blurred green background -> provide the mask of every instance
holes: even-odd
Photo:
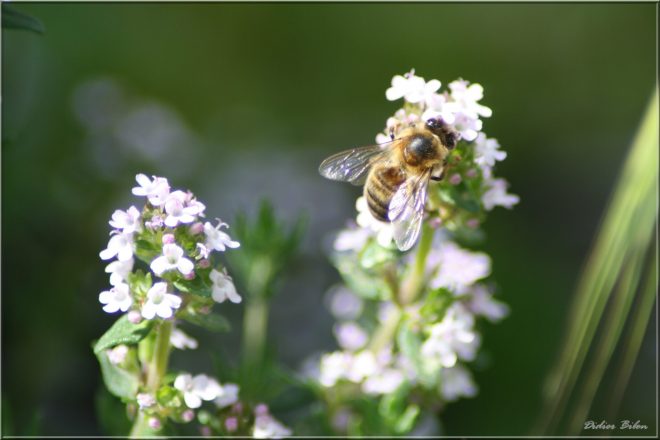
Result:
[[[513,211],[495,210],[486,224],[485,250],[491,255],[500,297],[513,311],[502,324],[483,327],[486,360],[475,368],[480,396],[449,405],[442,420],[449,435],[527,435],[539,411],[541,385],[559,349],[572,292],[608,197],[656,81],[656,4],[63,4],[13,4],[14,8],[38,18],[46,26],[44,35],[16,30],[2,30],[2,383],[3,417],[9,417],[15,434],[27,433],[36,419],[40,435],[100,434],[92,402],[100,383],[99,367],[89,345],[117,318],[102,312],[97,295],[109,285],[97,252],[106,246],[111,212],[139,202],[129,193],[138,172],[167,176],[174,187],[191,189],[207,206],[207,215],[232,222],[239,210],[254,214],[261,198],[271,199],[279,217],[292,221],[304,212],[309,220],[300,260],[273,304],[269,335],[281,361],[295,369],[314,351],[333,349],[332,319],[321,303],[326,289],[340,279],[325,257],[332,234],[354,215],[354,201],[360,189],[323,180],[316,172],[319,161],[340,149],[371,142],[398,105],[383,98],[392,76],[415,68],[417,75],[447,84],[458,77],[481,83],[494,117],[485,121],[484,132],[498,139],[509,156],[496,173],[507,178],[522,201]],[[650,331],[642,347],[619,418],[640,421],[655,433],[656,340]],[[209,350],[236,351],[240,325],[220,340],[193,333],[205,343],[198,353],[182,355],[193,372],[209,371]],[[221,305],[222,312],[240,321],[242,306]],[[591,416],[602,419],[597,405]]]

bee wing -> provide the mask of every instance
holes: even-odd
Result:
[[[368,170],[373,162],[381,155],[387,152],[390,148],[384,148],[382,144],[360,147],[340,152],[329,157],[322,162],[318,170],[322,176],[332,180],[347,181],[355,185],[363,184]]]
[[[398,248],[402,251],[410,249],[416,242],[420,232],[427,195],[428,182],[432,171],[428,170],[414,179],[409,179],[402,184],[396,192],[390,203],[388,211],[388,217],[393,225],[393,236]]]

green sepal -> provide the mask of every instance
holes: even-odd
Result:
[[[154,321],[144,320],[138,324],[134,324],[128,321],[128,316],[125,314],[116,321],[110,329],[98,340],[94,346],[94,351],[97,355],[105,350],[121,344],[128,345],[135,345],[147,336]]]
[[[180,392],[174,388],[170,386],[161,386],[157,393],[156,398],[159,404],[164,407],[169,408],[179,408],[183,405]]]

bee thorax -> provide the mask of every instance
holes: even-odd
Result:
[[[437,160],[439,154],[437,142],[433,137],[420,134],[412,137],[412,138],[403,149],[403,156],[406,163],[412,166],[417,166],[428,162]]]

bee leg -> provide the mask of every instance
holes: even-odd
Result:
[[[438,175],[432,175],[430,178],[430,180],[437,181],[441,181],[444,179],[445,175],[445,169],[444,166]]]

